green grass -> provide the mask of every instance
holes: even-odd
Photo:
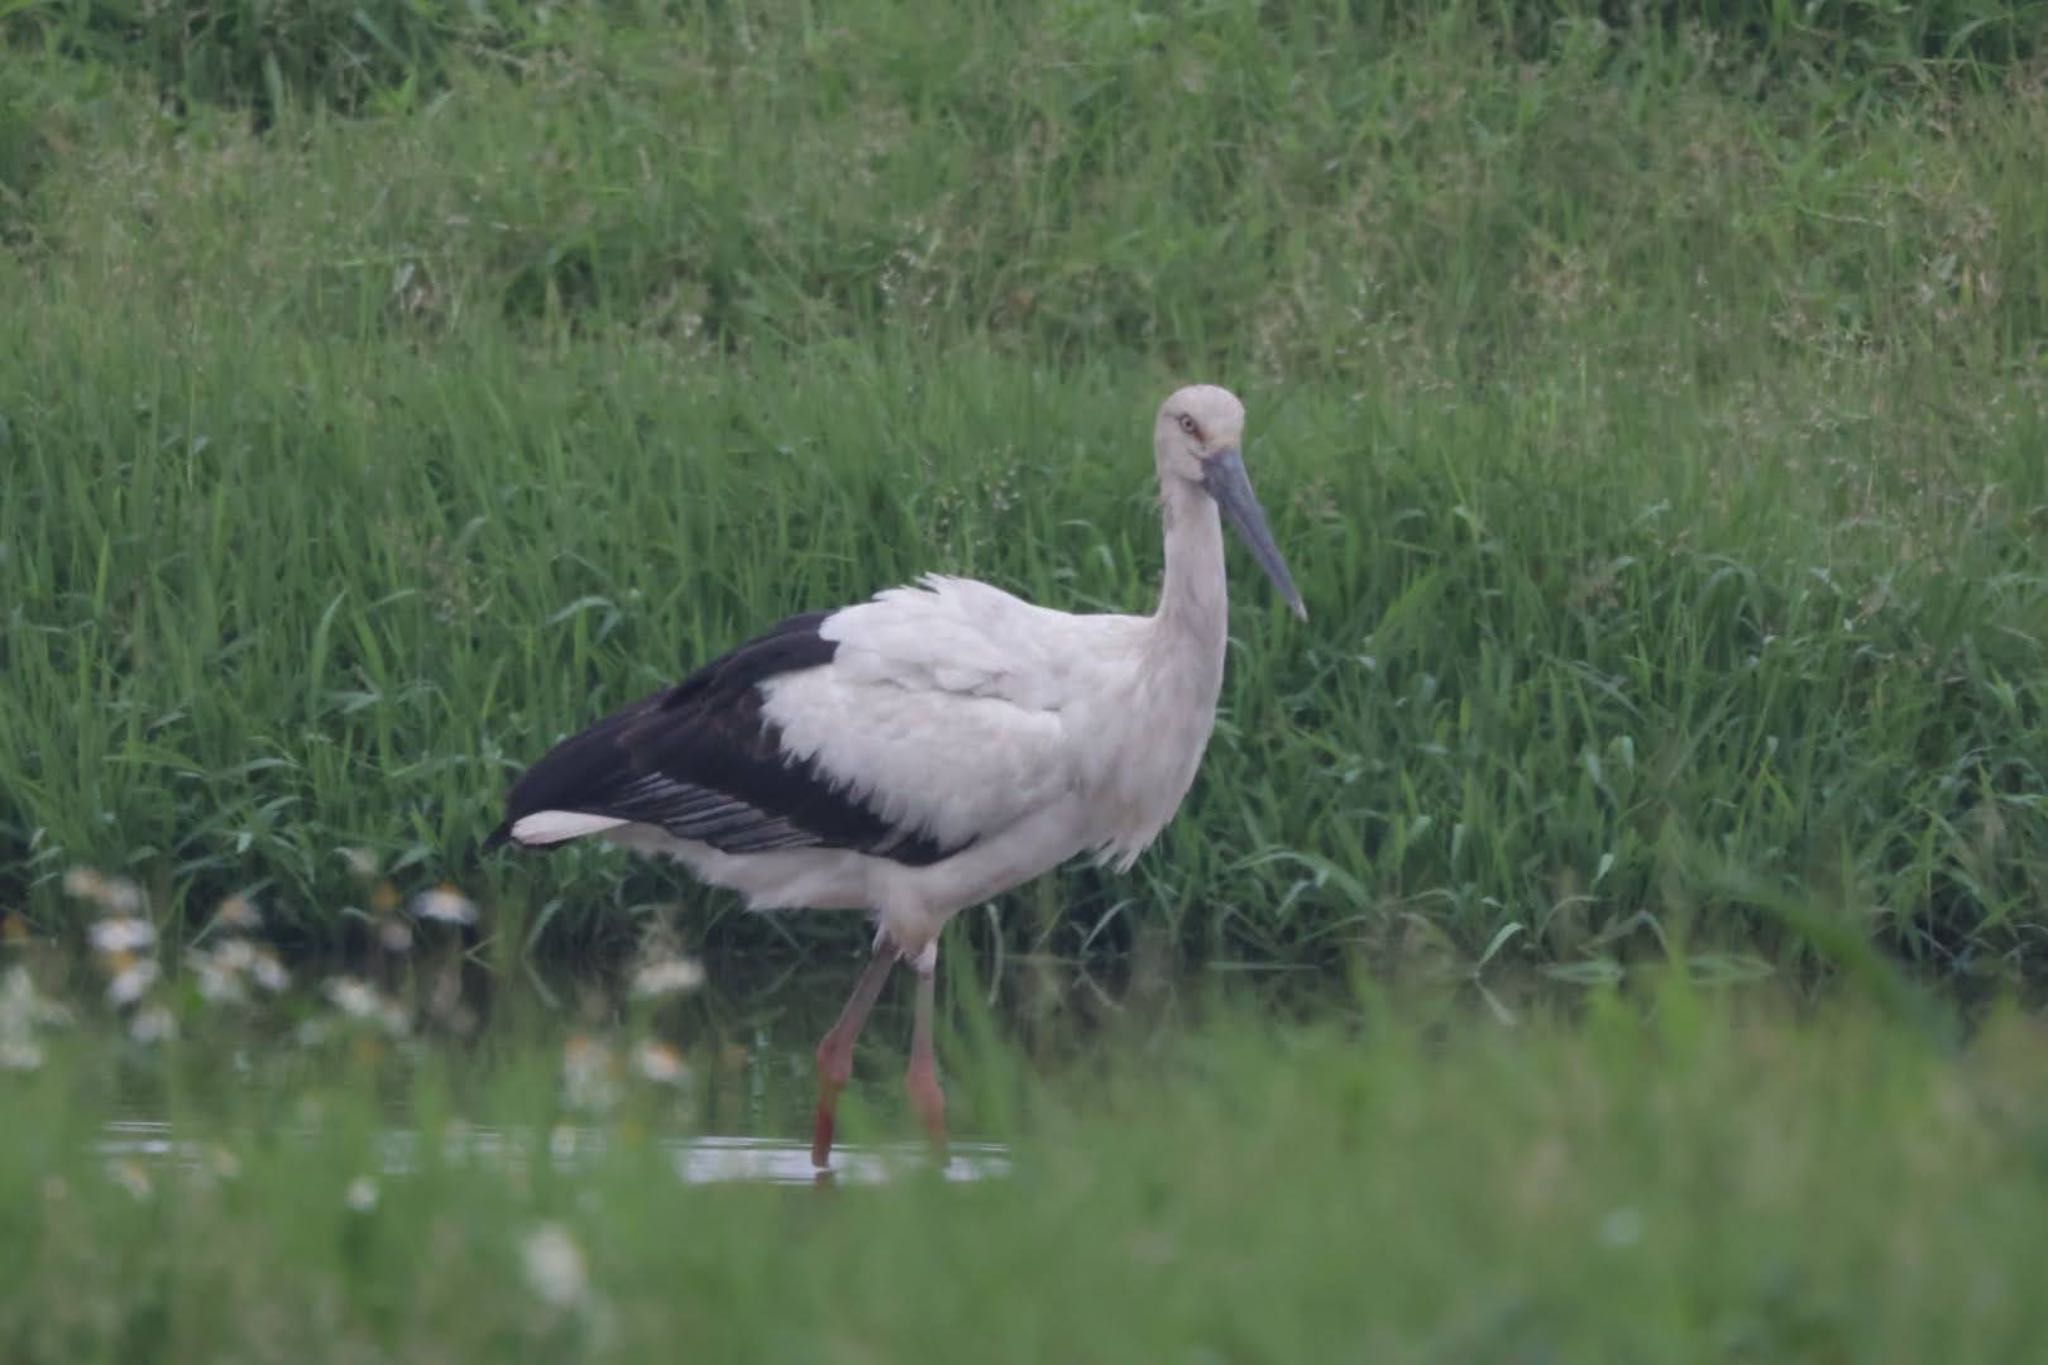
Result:
[[[450,877],[484,900],[500,938],[573,948],[680,896],[716,941],[847,946],[860,932],[845,918],[764,926],[663,871],[599,857],[473,862],[509,778],[552,741],[790,610],[845,602],[927,569],[977,574],[1063,608],[1145,607],[1159,567],[1145,438],[1152,405],[1179,379],[1215,379],[1248,398],[1255,474],[1312,611],[1302,628],[1241,572],[1224,717],[1188,809],[1131,877],[1072,874],[1013,897],[971,934],[1066,953],[1124,950],[1148,935],[1229,958],[1530,965],[1584,979],[1680,942],[1741,967],[1801,968],[1872,941],[1928,974],[2038,980],[2048,919],[2048,185],[2040,7],[1963,7],[1892,29],[1861,9],[1613,28],[1551,9],[1206,5],[1154,12],[1079,1],[1005,6],[562,6],[448,26],[417,5],[411,64],[314,60],[343,50],[287,29],[219,28],[170,64],[109,5],[1,6],[0,141],[0,701],[0,907],[67,924],[58,879],[80,863],[128,870],[170,922],[194,923],[238,889],[313,940],[351,933],[344,846],[376,849],[406,889]]]
[[[1796,1019],[1765,994],[1701,994],[1672,982],[1632,1003],[1601,993],[1574,1023],[1536,1015],[1516,1030],[1422,999],[1365,999],[1307,1028],[1275,1026],[1265,1009],[1210,1008],[1199,1020],[1130,1018],[1078,1064],[1025,1073],[1010,1048],[943,1041],[957,1112],[973,1133],[1009,1144],[1009,1176],[950,1186],[911,1170],[884,1191],[683,1184],[670,1166],[672,1143],[711,1129],[718,1048],[703,1034],[682,1089],[627,1077],[611,1110],[571,1108],[548,1036],[498,1026],[481,1056],[392,1047],[344,1030],[281,1059],[257,1045],[228,1076],[220,1024],[155,1054],[90,1031],[48,1031],[49,1065],[0,1077],[9,1120],[0,1141],[0,1325],[16,1362],[131,1360],[1139,1360],[2008,1361],[2034,1358],[2048,1329],[2037,1269],[2048,1249],[2048,1041],[2037,1022],[2000,1012],[1959,1052],[1841,1001]],[[801,1136],[804,1076],[756,1065],[739,1131]],[[863,1061],[855,1141],[899,1140],[908,1121],[879,1047]],[[167,1117],[183,1160],[99,1156],[102,1122],[136,1113]],[[537,1235],[582,1266],[555,1304],[534,1288],[525,1257]],[[389,1173],[391,1130],[418,1134],[409,1171]],[[573,1168],[548,1155],[558,1124],[580,1129]]]

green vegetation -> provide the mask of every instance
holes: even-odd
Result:
[[[62,926],[61,876],[81,863],[126,870],[188,924],[238,890],[311,940],[349,933],[347,847],[375,849],[407,890],[450,878],[483,901],[502,939],[571,945],[622,931],[632,908],[684,897],[720,942],[853,943],[850,919],[765,924],[622,857],[473,861],[509,777],[553,739],[791,610],[844,602],[927,569],[974,573],[1067,608],[1142,608],[1158,568],[1145,439],[1152,405],[1179,379],[1226,382],[1250,402],[1254,469],[1313,614],[1300,628],[1242,573],[1226,715],[1189,808],[1133,876],[1051,879],[968,932],[1068,953],[1126,948],[1147,934],[1226,957],[1526,964],[1586,977],[1677,942],[1733,968],[1798,967],[1873,941],[1931,974],[2038,976],[2048,915],[2048,174],[2041,6],[1660,6],[1472,5],[595,5],[149,5],[0,3],[0,688],[0,906]]]
[[[0,1339],[16,1361],[804,1359],[2028,1360],[2048,1336],[2048,1033],[2014,1006],[1923,994],[2038,994],[2048,955],[2048,6],[1980,3],[970,3],[0,0],[0,929]],[[817,1191],[679,1180],[675,1161],[704,1137],[802,1138],[810,1055],[865,935],[854,916],[769,920],[621,855],[478,858],[506,784],[552,740],[792,610],[842,603],[928,570],[972,573],[1073,609],[1143,608],[1159,569],[1146,431],[1160,395],[1194,377],[1235,387],[1252,408],[1251,464],[1312,612],[1302,627],[1241,572],[1225,715],[1188,809],[1132,874],[1063,873],[962,921],[940,1040],[958,1136],[1005,1145],[1006,1175]],[[844,1120],[857,1159],[904,1136],[900,1000],[871,1029]],[[1241,964],[1350,961],[1355,990],[1317,973],[1175,975],[1194,954]],[[812,955],[801,988],[748,990],[738,976]],[[589,952],[640,943],[633,974],[578,976]],[[727,952],[701,992],[683,941]]]
[[[500,1023],[486,1053],[394,1048],[366,1021],[281,1052],[248,1051],[235,1078],[220,1021],[155,1058],[127,1043],[49,1030],[43,1070],[0,1075],[9,1119],[0,1141],[0,1321],[12,1361],[853,1359],[1125,1362],[1135,1360],[2011,1361],[2035,1358],[2048,1325],[2037,1272],[2048,1247],[2048,1039],[2037,1023],[1999,1014],[1961,1054],[1839,1003],[1795,1026],[1761,999],[1702,995],[1672,984],[1642,1009],[1601,994],[1581,1021],[1511,1030],[1409,1001],[1355,1006],[1343,1023],[1280,1030],[1263,1010],[1126,1026],[1102,1063],[1026,1074],[1006,1047],[950,1049],[957,1112],[970,1132],[1009,1138],[1010,1173],[971,1184],[931,1180],[914,1158],[886,1190],[851,1183],[829,1192],[679,1180],[676,1145],[720,1126],[718,1096],[750,1096],[738,1131],[800,1135],[808,1078],[776,1056],[722,1078],[717,1034],[696,1035],[681,1083],[621,1071],[609,1093],[575,1083],[595,1044],[560,1053]],[[909,1120],[878,1056],[853,1121],[861,1141],[898,1140]],[[138,1087],[169,1129],[103,1130],[135,1112]]]

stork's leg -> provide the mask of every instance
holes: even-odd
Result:
[[[912,1047],[905,1081],[910,1101],[926,1128],[937,1152],[943,1155],[946,1139],[944,1096],[938,1078],[932,1039],[937,945],[933,940],[912,963],[917,976],[915,1018]]]
[[[812,1150],[813,1165],[822,1170],[828,1166],[834,1134],[837,1098],[851,1075],[855,1042],[899,953],[886,938],[878,936],[872,958],[864,969],[835,1024],[819,1043],[816,1055],[820,1085]]]

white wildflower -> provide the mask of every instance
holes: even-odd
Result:
[[[109,1176],[138,1200],[147,1200],[153,1194],[153,1184],[147,1171],[133,1160],[123,1159],[109,1164]]]
[[[379,1188],[376,1181],[367,1175],[361,1175],[352,1180],[345,1191],[344,1200],[350,1210],[359,1213],[367,1213],[375,1209],[379,1201]]]
[[[60,1024],[70,1022],[70,1012],[64,1005],[41,995],[37,990],[32,977],[25,965],[15,964],[0,981],[0,1032],[25,1031],[34,1024]]]
[[[633,1060],[635,1070],[648,1080],[664,1084],[680,1083],[687,1075],[687,1068],[680,1052],[668,1044],[651,1039],[642,1041],[635,1050]]]
[[[89,933],[90,943],[95,951],[104,955],[139,952],[155,945],[157,934],[154,926],[147,921],[136,917],[123,916],[100,919],[94,923]]]
[[[566,1041],[564,1048],[563,1079],[566,1103],[573,1108],[598,1111],[609,1109],[618,1101],[619,1093],[615,1060],[609,1047],[601,1041],[577,1034]]]
[[[260,949],[254,953],[248,973],[259,987],[273,994],[281,992],[289,986],[290,978],[287,970],[269,949]]]
[[[139,1009],[130,1021],[129,1030],[131,1038],[138,1043],[153,1044],[176,1036],[176,1021],[170,1010],[159,1003]]]
[[[153,958],[138,958],[127,961],[120,966],[109,982],[106,993],[109,1003],[119,1007],[132,1004],[143,996],[159,976],[159,966]]]
[[[17,963],[0,980],[0,1070],[28,1071],[40,1068],[46,1055],[34,1035],[38,1025],[68,1022],[69,1012],[63,1006],[40,995],[27,968]]]
[[[254,959],[254,950],[244,939],[228,938],[210,950],[198,950],[187,954],[187,961],[195,969],[201,996],[211,1002],[238,1003],[246,997],[242,976]]]
[[[342,976],[328,979],[323,989],[328,999],[345,1015],[352,1019],[376,1021],[388,1033],[396,1038],[409,1032],[410,1023],[407,1011],[399,1002],[386,998],[372,985],[357,978]]]
[[[697,961],[681,957],[671,957],[642,964],[636,971],[630,983],[631,995],[641,998],[652,998],[691,991],[702,985],[706,975]]]
[[[525,1239],[522,1250],[528,1284],[538,1298],[552,1307],[563,1309],[577,1307],[587,1298],[589,1285],[585,1261],[581,1250],[567,1231],[559,1225],[550,1223],[540,1226]]]
[[[239,976],[222,969],[212,957],[204,954],[194,954],[190,959],[195,971],[201,996],[209,1002],[233,1004],[242,1002],[247,996]]]
[[[1641,1241],[1645,1228],[1645,1219],[1640,1210],[1630,1205],[1612,1209],[1602,1221],[1598,1233],[1599,1240],[1606,1245],[1618,1248],[1632,1246]]]
[[[74,898],[90,901],[100,906],[103,911],[114,916],[133,916],[141,910],[145,900],[141,890],[133,881],[123,877],[110,877],[91,867],[73,867],[66,872],[62,884],[66,893]]]
[[[216,912],[215,922],[225,928],[247,931],[260,927],[260,915],[253,903],[242,895],[232,895],[222,901]]]
[[[376,989],[368,983],[353,977],[334,977],[325,982],[324,992],[330,1002],[351,1018],[370,1018],[378,1013],[382,1002]]]
[[[415,918],[462,925],[474,924],[479,916],[476,905],[451,886],[443,885],[415,896],[410,907]]]

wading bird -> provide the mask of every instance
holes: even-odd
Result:
[[[1167,825],[1191,785],[1210,734],[1225,664],[1227,609],[1222,519],[1228,519],[1299,618],[1306,613],[1242,465],[1243,404],[1226,389],[1197,385],[1174,392],[1159,409],[1153,434],[1164,524],[1165,580],[1153,615],[1072,615],[1036,606],[980,581],[934,576],[835,611],[799,615],[556,746],[518,780],[493,840],[534,849],[592,835],[683,863],[704,881],[741,892],[752,909],[860,909],[877,922],[873,955],[816,1055],[821,1084],[811,1157],[822,1170],[829,1162],[837,1097],[850,1076],[855,1040],[896,960],[916,971],[915,1023],[905,1088],[935,1142],[944,1142],[944,1105],[932,1047],[932,1020],[938,935],[951,916],[1087,852],[1124,871]]]

